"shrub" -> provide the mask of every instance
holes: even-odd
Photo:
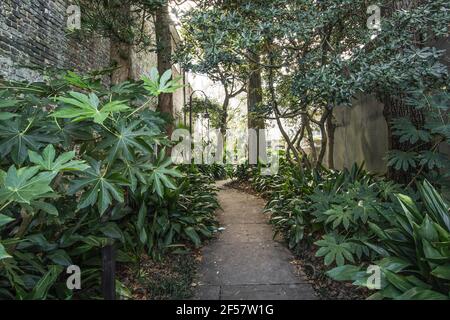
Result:
[[[383,222],[379,225],[370,222],[370,228],[377,235],[371,242],[370,248],[382,258],[374,263],[381,269],[381,289],[372,296],[372,298],[413,299],[450,299],[450,293],[450,221],[449,206],[427,180],[419,185],[420,201],[416,202],[409,196],[397,193],[396,197],[401,206],[401,210],[378,210]],[[351,280],[358,286],[370,286],[367,274],[362,267],[346,265],[331,270],[328,274],[333,278],[339,280]]]
[[[214,198],[214,191],[207,186],[208,180],[198,180],[195,173],[184,174],[166,157],[165,150],[170,144],[164,134],[165,120],[157,113],[147,108],[159,94],[172,92],[180,86],[171,79],[170,70],[161,76],[154,70],[139,82],[127,82],[108,88],[103,87],[97,78],[89,76],[83,77],[70,72],[51,74],[41,83],[0,82],[0,155],[0,214],[0,298],[17,299],[73,298],[73,292],[67,289],[62,269],[75,263],[82,269],[82,289],[76,296],[93,298],[99,295],[101,265],[100,248],[110,244],[115,244],[118,262],[137,262],[144,251],[156,259],[167,250],[183,248],[186,241],[197,245],[214,230],[214,203],[208,207],[201,203],[208,196],[208,201]],[[196,192],[203,191],[204,199],[196,199]]]
[[[260,176],[257,170],[243,167],[239,169],[249,175],[255,189],[269,196],[266,210],[277,233],[283,233],[291,249],[298,250],[302,241],[315,242],[316,256],[324,258],[324,264],[332,269],[327,273],[333,279],[343,281],[353,281],[355,285],[367,287],[370,274],[365,271],[368,265],[374,264],[380,267],[382,288],[370,298],[409,299],[449,299],[450,250],[449,241],[450,221],[449,206],[427,180],[418,186],[418,193],[412,189],[404,187],[366,173],[361,166],[355,166],[349,171],[335,172],[323,168],[301,172],[293,166],[283,161],[278,175],[269,177]]]

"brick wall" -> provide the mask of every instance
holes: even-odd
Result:
[[[21,80],[36,81],[41,79],[41,74],[29,66],[52,67],[74,70],[83,73],[94,70],[99,70],[110,66],[110,41],[104,38],[92,36],[88,39],[81,40],[76,36],[66,34],[67,17],[66,10],[72,2],[68,0],[0,0],[0,77],[15,80]],[[133,49],[131,59],[132,78],[140,79],[143,74],[149,73],[151,68],[157,66],[157,57],[155,52],[147,51],[137,51]],[[182,117],[181,112],[185,103],[185,93],[180,88],[174,95],[174,108],[180,122]],[[174,67],[174,76],[182,76],[183,72]],[[154,29],[153,22],[149,20],[148,25],[150,34]],[[174,41],[181,41],[173,28]],[[104,82],[109,83],[109,77]],[[183,90],[190,90],[188,86]]]
[[[80,40],[66,33],[67,16],[66,11],[70,4],[70,0],[0,0],[0,76],[16,80],[34,80],[39,79],[39,72],[34,71],[28,66],[33,65],[41,67],[48,66],[71,69],[82,72],[101,69],[109,66],[110,61],[109,56],[110,47],[108,39],[98,38],[92,38],[88,40]]]

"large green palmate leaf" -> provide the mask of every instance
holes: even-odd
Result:
[[[334,229],[336,229],[342,224],[346,230],[348,230],[350,225],[353,221],[353,212],[350,210],[341,206],[335,205],[333,205],[331,209],[327,210],[324,214],[328,217],[325,222],[326,223],[332,223],[333,230]]]
[[[331,264],[335,261],[338,266],[343,266],[346,260],[354,262],[353,253],[353,248],[351,244],[345,241],[343,237],[336,235],[327,234],[322,237],[322,239],[314,243],[321,247],[316,254],[317,257],[324,257],[324,262],[327,266]]]
[[[14,107],[20,103],[20,100],[11,99],[3,100],[1,98],[1,94],[0,97],[0,109],[5,108],[9,108]],[[9,120],[11,119],[20,116],[16,113],[10,112],[0,112],[0,120]]]
[[[3,158],[9,155],[16,164],[21,165],[28,156],[28,150],[38,151],[44,144],[55,143],[59,140],[55,137],[50,136],[40,128],[35,128],[32,122],[27,122],[20,118],[10,121],[0,123],[0,154]]]
[[[103,141],[99,144],[98,149],[108,149],[108,159],[111,163],[113,161],[118,157],[122,157],[127,160],[132,161],[139,152],[143,153],[145,155],[151,153],[151,148],[145,140],[147,140],[155,135],[154,131],[149,130],[146,126],[142,127],[140,121],[135,121],[128,125],[124,120],[118,124],[118,133],[114,135],[110,135]]]
[[[146,109],[140,112],[139,113],[139,119],[145,123],[147,127],[156,132],[161,133],[165,126],[166,122],[160,115],[160,114],[151,110]]]
[[[396,170],[408,171],[411,168],[415,168],[417,164],[416,163],[416,153],[412,152],[407,152],[398,150],[394,150],[389,152],[388,159],[388,166],[392,167]]]
[[[450,124],[448,123],[442,122],[442,119],[438,118],[425,123],[427,124],[424,126],[434,134],[438,134],[443,136],[448,141],[450,141]]]
[[[43,172],[39,173],[39,167],[25,167],[17,170],[14,166],[11,166],[4,179],[4,184],[0,186],[0,203],[15,202],[29,204],[34,200],[47,195],[53,192],[50,184],[57,173],[49,172]]]
[[[428,142],[432,139],[431,135],[428,131],[424,130],[417,129],[414,125],[409,119],[403,118],[399,118],[394,121],[393,127],[394,131],[393,134],[400,137],[399,142],[401,143],[408,142],[414,144],[419,141]]]
[[[85,161],[73,160],[75,157],[75,151],[65,153],[56,158],[56,153],[53,145],[49,145],[43,150],[42,156],[37,153],[33,151],[29,151],[29,157],[31,162],[39,166],[43,170],[55,172],[70,171],[83,171],[90,167],[83,162]]]
[[[76,92],[70,92],[69,94],[72,98],[59,97],[58,100],[66,105],[65,107],[61,107],[51,114],[55,118],[73,119],[73,121],[77,122],[85,120],[92,120],[96,123],[101,124],[113,113],[126,111],[130,108],[124,104],[126,101],[113,101],[109,102],[100,108],[100,101],[96,94],[92,93],[88,95]]]
[[[103,163],[93,160],[89,162],[92,167],[82,173],[82,178],[77,180],[73,181],[72,185],[69,190],[69,194],[73,194],[79,191],[84,190],[82,195],[78,204],[78,209],[82,209],[97,204],[100,215],[103,215],[108,208],[112,203],[115,200],[121,203],[124,199],[123,193],[121,186],[127,185],[128,181],[118,174],[107,174],[101,164]]]
[[[421,152],[419,156],[420,160],[419,166],[424,166],[428,167],[428,169],[432,170],[436,168],[437,169],[442,169],[448,166],[449,161],[447,156],[444,155],[440,153],[436,152],[428,151],[429,150]]]
[[[143,158],[136,162],[124,161],[123,165],[119,165],[117,168],[118,172],[122,172],[123,177],[129,181],[131,190],[134,193],[137,189],[139,184],[144,187],[144,189],[148,187],[148,179],[150,174],[153,167],[150,163],[150,159],[148,158]]]
[[[143,76],[142,79],[144,82],[144,88],[148,91],[154,96],[158,96],[163,93],[172,93],[179,89],[184,86],[178,84],[180,78],[170,80],[172,77],[172,72],[169,68],[160,78],[157,68],[152,68],[150,72],[149,76]]]
[[[165,149],[160,152],[158,163],[151,168],[152,172],[149,178],[149,183],[152,187],[152,191],[162,198],[164,195],[164,188],[172,189],[176,189],[175,182],[170,178],[175,177],[184,177],[181,173],[175,169],[168,167],[172,165],[172,161],[170,158],[165,160]]]

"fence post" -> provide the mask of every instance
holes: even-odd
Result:
[[[115,249],[113,244],[109,244],[102,248],[102,290],[103,296],[105,300],[116,300],[115,274],[116,268],[115,253]]]

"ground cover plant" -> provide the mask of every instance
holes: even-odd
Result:
[[[243,166],[236,171],[245,171],[255,189],[263,195],[269,195],[266,209],[276,233],[282,233],[291,249],[296,250],[305,250],[303,243],[310,243],[309,250],[314,250],[317,257],[322,257],[329,277],[339,281],[352,281],[355,286],[365,287],[372,290],[369,299],[449,299],[450,285],[449,279],[450,259],[448,242],[450,221],[449,204],[427,180],[418,182],[417,188],[409,188],[369,174],[363,170],[362,166],[355,166],[350,170],[338,172],[320,168],[302,174],[291,165],[285,163],[278,176],[268,178],[259,174],[258,168]],[[369,279],[372,274],[367,271],[369,267],[380,267],[380,282],[377,288]]]

